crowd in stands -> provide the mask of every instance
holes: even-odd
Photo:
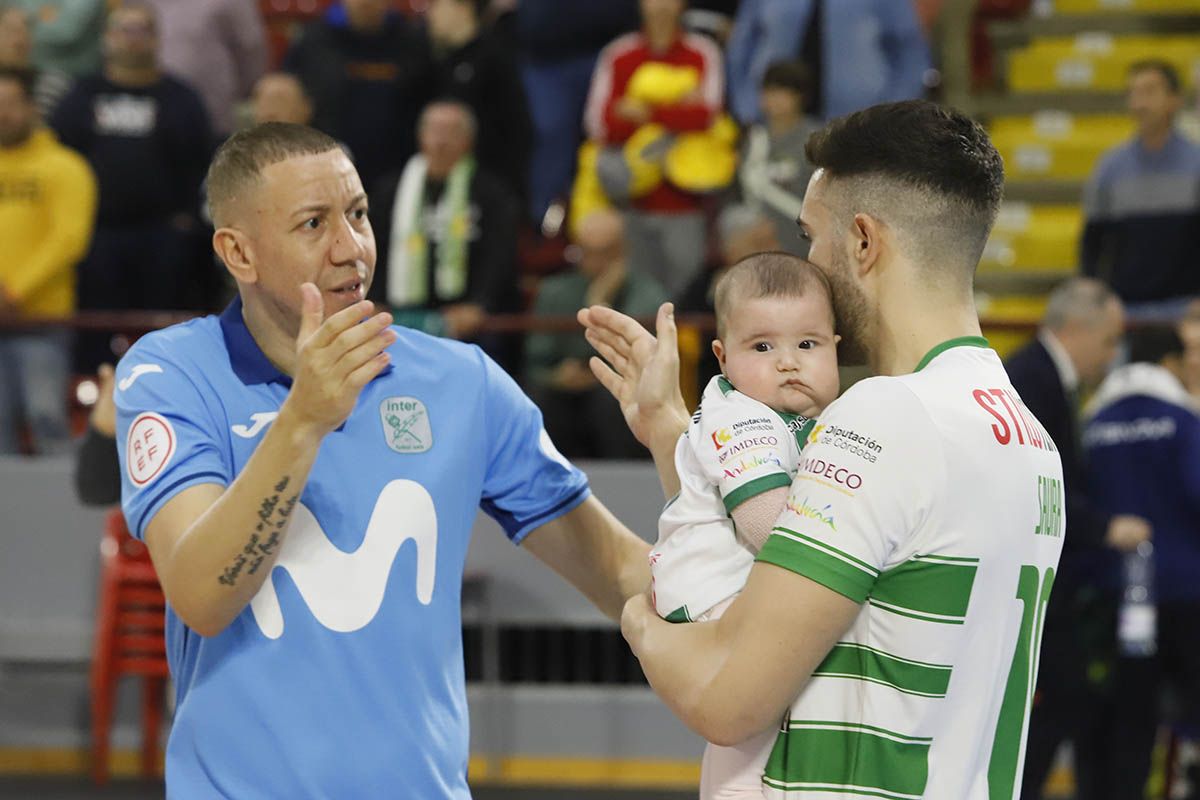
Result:
[[[488,315],[507,312],[570,313],[570,304],[600,298],[642,313],[664,298],[699,311],[711,310],[710,285],[734,234],[718,219],[768,219],[775,235],[754,241],[804,252],[793,223],[808,180],[803,144],[821,120],[854,107],[924,95],[932,61],[922,15],[938,3],[857,0],[853,3],[650,0],[435,0],[417,5],[386,0],[336,0],[295,25],[286,47],[272,49],[262,9],[244,0],[1,0],[0,53],[6,132],[0,156],[0,227],[21,244],[0,265],[4,315],[69,320],[76,311],[219,310],[233,287],[212,256],[202,180],[215,146],[241,126],[268,121],[308,123],[336,137],[350,153],[371,198],[371,220],[380,247],[372,299],[393,309],[404,324],[477,343],[550,403],[590,390],[578,345],[490,332],[483,326]],[[118,358],[129,341],[113,330],[18,329],[1,330],[0,452],[55,452],[69,441],[65,402],[72,375],[90,375]],[[637,454],[627,441],[587,445],[580,414],[547,414],[567,454]],[[530,271],[520,255],[549,241],[550,264]],[[826,47],[829,37],[852,37],[855,49]],[[539,273],[560,272],[538,289]],[[848,59],[857,62],[852,81],[845,78]]]

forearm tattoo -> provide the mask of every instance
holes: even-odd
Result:
[[[254,575],[268,558],[275,554],[281,542],[281,535],[298,500],[298,494],[293,494],[280,501],[290,482],[289,476],[284,476],[274,487],[274,494],[262,500],[257,514],[258,521],[246,544],[218,579],[221,584],[233,587],[243,575]]]

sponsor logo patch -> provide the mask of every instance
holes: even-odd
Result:
[[[797,501],[793,496],[789,496],[786,502],[786,508],[798,516],[812,520],[826,526],[832,531],[837,531],[831,504],[826,504],[820,508],[810,505],[807,496],[803,500]]]
[[[380,403],[380,415],[384,438],[389,448],[398,453],[407,454],[428,451],[434,443],[428,414],[423,402],[413,397],[402,396],[386,398]]]

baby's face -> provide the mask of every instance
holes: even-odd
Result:
[[[811,291],[800,297],[763,297],[736,301],[725,326],[725,339],[714,342],[714,351],[722,365],[723,372],[737,390],[775,410],[815,417],[836,398],[840,386],[832,314],[828,300],[819,292]]]

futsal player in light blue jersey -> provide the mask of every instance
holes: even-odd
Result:
[[[116,371],[124,513],[134,534],[147,542],[169,602],[166,634],[178,705],[167,751],[167,795],[173,798],[467,798],[468,727],[461,644],[460,589],[471,526],[480,505],[519,543],[574,584],[611,617],[648,584],[647,547],[590,495],[585,477],[558,454],[543,430],[540,413],[510,378],[477,348],[399,328],[364,299],[375,265],[375,246],[360,178],[334,139],[299,125],[266,124],[235,135],[218,152],[207,176],[216,251],[237,283],[240,296],[225,312],[147,335],[128,352]]]

